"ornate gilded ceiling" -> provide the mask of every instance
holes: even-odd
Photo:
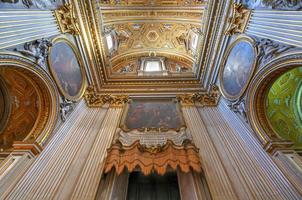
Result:
[[[214,29],[215,17],[219,10],[216,9],[219,1],[189,0],[107,0],[90,1],[86,0],[85,3],[78,2],[76,8],[80,8],[81,18],[80,28],[83,34],[83,42],[86,44],[89,61],[91,75],[89,83],[95,86],[95,92],[100,93],[149,94],[165,93],[165,95],[188,92],[206,92],[204,84],[209,87],[208,81],[205,77],[206,73],[215,74],[213,70],[205,67],[210,61],[208,57],[211,56],[212,48],[217,48],[211,46],[216,35],[212,36]],[[159,70],[155,73],[147,73],[147,64],[152,60],[154,65],[156,59],[160,63]]]
[[[167,62],[172,62],[177,63],[178,69],[168,66],[168,72],[186,72],[189,74],[183,73],[184,76],[193,76],[194,69],[194,65],[198,60],[200,56],[200,43],[202,35],[202,20],[204,9],[204,2],[195,0],[189,1],[180,0],[176,1],[167,0],[167,1],[146,0],[120,1],[106,1],[103,0],[99,2],[98,7],[102,32],[102,45],[106,55],[104,61],[106,66],[109,66],[109,70],[111,74],[123,72],[123,75],[135,76],[139,66],[141,57],[164,57]],[[106,39],[106,37],[112,37],[112,48]],[[125,66],[131,66],[131,70],[125,70]]]

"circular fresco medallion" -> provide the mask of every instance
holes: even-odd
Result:
[[[85,74],[79,54],[79,53],[76,49],[73,44],[66,39],[61,37],[53,39],[53,45],[50,49],[48,60],[51,72],[61,92],[67,99],[76,101],[76,100],[80,99],[83,95],[86,83]]]
[[[227,51],[226,56],[223,62],[223,67],[221,67],[220,76],[220,80],[222,93],[225,98],[231,100],[235,100],[239,98],[245,91],[249,82],[252,77],[255,68],[256,60],[256,50],[253,46],[254,41],[250,38],[246,37],[240,37],[233,43],[231,45]]]

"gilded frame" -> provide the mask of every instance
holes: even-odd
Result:
[[[223,60],[221,65],[220,68],[219,74],[220,90],[224,98],[230,101],[234,101],[240,98],[246,91],[250,82],[252,79],[256,69],[257,65],[258,56],[258,51],[256,47],[255,46],[255,40],[252,38],[244,35],[236,38],[236,40],[232,43],[231,44],[226,51],[225,55],[223,56]],[[253,61],[252,67],[250,71],[249,77],[248,77],[245,85],[240,91],[237,95],[232,95],[227,92],[224,87],[223,74],[226,64],[227,61],[231,52],[236,45],[241,42],[245,42],[249,44],[252,48],[255,56],[254,59],[254,63]]]
[[[140,132],[145,132],[145,131],[149,132],[150,131],[161,132],[174,131],[179,132],[182,128],[186,128],[188,126],[186,126],[182,111],[181,112],[181,107],[179,102],[174,98],[159,98],[153,97],[155,98],[147,98],[149,99],[143,98],[134,98],[128,101],[129,102],[125,105],[121,120],[119,127],[125,132],[130,132],[136,130]],[[129,129],[126,124],[126,121],[130,105],[132,101],[136,101],[134,100],[150,102],[153,101],[159,102],[160,101],[167,101],[171,100],[171,102],[175,103],[177,112],[180,118],[181,124],[179,127],[180,128],[159,128],[143,127],[136,129]]]
[[[83,61],[81,58],[79,50],[76,47],[70,40],[68,40],[66,36],[57,36],[59,37],[55,37],[52,41],[53,46],[49,48],[48,63],[51,74],[55,81],[58,88],[61,93],[65,98],[73,101],[77,101],[82,98],[85,92],[87,85],[86,75],[84,66]],[[77,95],[73,96],[70,96],[63,88],[54,70],[50,60],[51,56],[51,51],[54,45],[60,42],[64,42],[71,48],[75,55],[79,64],[82,77],[82,84],[80,89]]]

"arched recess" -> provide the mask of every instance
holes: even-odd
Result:
[[[277,130],[275,126],[274,128],[270,119],[269,119],[267,110],[268,108],[269,92],[274,84],[282,78],[282,75],[285,75],[296,68],[302,67],[302,52],[293,52],[288,54],[284,55],[273,60],[261,69],[256,75],[253,79],[248,90],[247,95],[246,103],[247,111],[247,115],[248,119],[258,138],[263,145],[265,150],[271,153],[278,149],[288,149],[296,146],[294,141],[279,135]],[[299,98],[293,97],[291,97],[297,99]]]
[[[59,97],[55,84],[45,70],[36,64],[24,57],[17,56],[12,54],[0,54],[0,74],[2,82],[2,87],[7,89],[6,90],[5,98],[10,107],[9,113],[6,117],[8,122],[0,129],[1,151],[9,152],[13,150],[12,145],[15,141],[31,144],[38,143],[41,147],[55,127],[58,118],[59,108]]]

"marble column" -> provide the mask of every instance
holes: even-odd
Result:
[[[225,103],[220,103],[219,107],[211,107],[199,108],[199,113],[206,126],[210,136],[219,154],[226,156],[221,156],[222,162],[227,163],[229,161],[230,165],[226,167],[227,173],[234,171],[235,173],[229,178],[233,180],[238,179],[243,180],[242,184],[248,186],[248,191],[252,197],[252,199],[264,199],[268,200],[283,199],[301,199],[301,196],[280,170],[270,157],[262,148],[253,134],[233,112],[229,110],[229,109]]]
[[[194,106],[182,106],[182,111],[187,125],[192,135],[195,145],[199,148],[199,152],[201,159],[202,166],[204,171],[205,177],[207,181],[211,195],[213,199],[229,199],[227,200],[235,199],[239,199],[239,197],[236,193],[235,189],[225,168],[216,149],[204,124],[199,115],[197,108]],[[248,197],[243,195],[242,197]]]
[[[72,178],[68,180],[75,180],[80,175],[85,163],[84,159],[86,158],[85,153],[88,151],[85,149],[91,149],[94,139],[99,132],[102,126],[102,122],[108,109],[98,108],[89,109],[83,101],[78,104],[78,105],[73,113],[69,117],[67,120],[54,135],[50,142],[46,146],[42,152],[36,159],[21,179],[9,193],[5,199],[52,199],[56,197],[61,188],[66,186],[66,184],[76,184],[66,181],[66,177]]]

